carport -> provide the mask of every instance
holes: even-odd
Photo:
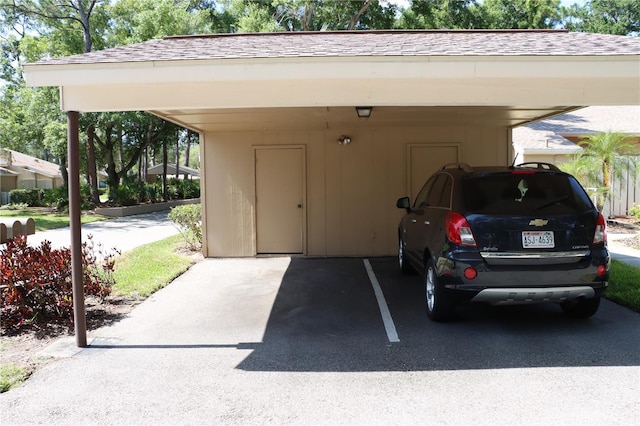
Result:
[[[370,256],[394,254],[397,242],[396,227],[401,212],[394,207],[399,196],[416,194],[427,176],[442,164],[461,161],[475,165],[508,164],[512,160],[511,127],[590,105],[627,105],[640,103],[640,38],[557,31],[360,31],[342,32],[239,34],[173,37],[25,65],[25,78],[30,86],[60,86],[61,108],[69,114],[69,176],[78,177],[78,112],[144,110],[200,133],[204,252],[207,257],[246,256],[281,253],[315,256]],[[72,247],[79,254],[79,206],[71,193]]]

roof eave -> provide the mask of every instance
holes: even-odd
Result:
[[[265,58],[119,62],[79,64],[58,64],[36,63],[24,64],[25,80],[28,86],[61,86],[178,83],[224,81],[264,81],[290,79],[303,80],[332,79],[360,79],[365,78],[388,79],[435,78],[609,78],[637,78],[640,71],[640,55],[556,56],[488,56],[452,55],[448,56],[384,56]]]

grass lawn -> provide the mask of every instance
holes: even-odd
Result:
[[[15,217],[30,217],[34,219],[36,231],[42,231],[69,226],[69,220],[68,213],[54,213],[39,209],[21,209],[17,210],[5,209],[0,209],[0,217],[6,217],[10,218]],[[81,223],[88,223],[108,219],[107,217],[103,216],[83,213],[81,217]]]
[[[115,284],[112,289],[113,294],[146,297],[166,285],[189,268],[195,261],[189,257],[175,252],[185,245],[184,238],[179,234],[160,241],[139,247],[120,256],[116,259],[114,272]]]
[[[27,369],[23,367],[10,364],[5,365],[0,365],[0,393],[7,391],[13,387],[18,385],[24,381],[28,377],[29,373]]]
[[[613,259],[612,262],[609,279],[609,287],[605,294],[606,298],[640,313],[640,268],[635,267]]]

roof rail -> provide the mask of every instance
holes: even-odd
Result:
[[[532,168],[541,169],[552,171],[562,171],[555,165],[550,163],[540,162],[528,162],[526,163],[522,163],[515,166],[516,167]]]
[[[469,164],[465,163],[449,163],[444,165],[439,169],[442,170],[452,167],[455,168],[462,170],[466,172],[472,172],[474,171],[472,167]]]

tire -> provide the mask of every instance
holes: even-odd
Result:
[[[425,294],[425,301],[427,314],[430,319],[436,322],[443,322],[451,320],[455,307],[455,305],[448,295],[444,291],[444,290],[438,283],[435,267],[432,261],[430,260],[427,265],[424,276]]]
[[[406,250],[404,242],[402,238],[399,238],[398,251],[398,262],[401,273],[405,274],[409,274],[413,272],[413,270],[406,257]]]
[[[599,307],[601,298],[602,297],[598,296],[590,299],[586,299],[582,298],[561,303],[561,307],[565,314],[575,318],[587,318],[593,316],[597,311]]]

